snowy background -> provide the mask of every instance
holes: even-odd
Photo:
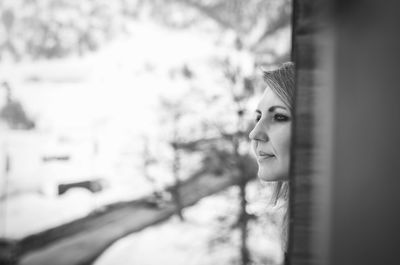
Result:
[[[172,118],[174,111],[165,107],[165,102],[180,109],[179,139],[197,139],[215,136],[221,128],[227,131],[234,131],[235,111],[230,93],[235,89],[226,77],[227,65],[236,71],[238,78],[250,77],[256,89],[242,103],[250,121],[256,98],[263,89],[259,76],[261,67],[272,67],[287,59],[290,48],[290,0],[278,4],[274,1],[255,1],[231,7],[228,1],[215,1],[215,7],[222,6],[222,12],[202,12],[190,1],[107,1],[41,1],[7,0],[0,3],[2,12],[0,60],[0,108],[5,109],[9,99],[20,104],[28,119],[34,122],[34,128],[14,128],[3,112],[0,127],[0,238],[18,239],[84,216],[107,204],[139,198],[172,184],[174,179],[171,167],[173,156],[170,145],[175,125]],[[237,231],[231,230],[228,242],[213,244],[225,228],[221,221],[234,215],[238,208],[237,187],[232,188],[202,200],[185,211],[186,222],[182,223],[175,217],[166,222],[131,235],[117,242],[97,260],[96,264],[215,264],[237,264],[239,252]],[[269,187],[255,181],[248,186],[249,210],[260,218],[250,226],[249,245],[256,264],[278,264],[282,258],[276,226],[279,218],[279,206],[268,206]],[[96,194],[80,187],[58,196],[58,184],[100,179],[105,188]],[[189,155],[181,160],[180,179],[186,179],[199,165],[199,156]],[[155,162],[144,170],[144,154],[149,155]],[[235,24],[235,10],[243,10],[242,19]],[[245,142],[240,152],[250,152]],[[53,157],[65,157],[59,160],[47,159]],[[208,5],[207,0],[198,3]]]

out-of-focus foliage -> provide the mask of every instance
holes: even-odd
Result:
[[[250,0],[246,1],[238,0],[152,0],[151,3],[154,17],[160,20],[163,24],[175,27],[188,27],[194,25],[203,25],[211,21],[223,31],[229,31],[233,33],[238,40],[238,49],[246,49],[255,53],[265,53],[265,42],[271,35],[275,34],[284,29],[290,28],[291,21],[292,3],[290,0],[283,0],[279,1],[273,0]],[[277,59],[278,63],[289,60],[289,50],[286,54],[280,55]],[[268,52],[275,53],[270,48]]]
[[[169,104],[165,110],[173,118],[179,112],[179,119],[189,118],[196,121],[192,126],[202,133],[196,135],[188,133],[183,137],[174,137],[174,147],[185,152],[185,156],[195,153],[201,154],[201,160],[194,168],[192,177],[201,177],[205,175],[213,175],[217,177],[221,175],[229,175],[233,178],[239,177],[240,205],[238,212],[234,213],[237,217],[227,230],[240,232],[240,256],[241,264],[246,265],[257,259],[257,255],[250,250],[248,243],[249,234],[248,229],[250,222],[258,217],[247,212],[246,186],[249,180],[257,178],[257,165],[249,154],[248,134],[250,125],[249,120],[245,118],[245,104],[255,91],[251,80],[254,69],[246,70],[244,65],[239,62],[233,62],[229,57],[221,61],[217,61],[216,68],[222,72],[220,84],[225,92],[222,97],[216,98],[212,96],[206,100],[201,100],[201,96],[208,96],[191,93],[192,100],[188,100],[189,96],[183,96],[173,104]],[[198,101],[213,102],[213,106],[203,106],[197,110],[199,112],[198,119],[194,119],[196,110],[193,106],[186,106],[184,104],[196,102],[196,96]],[[231,237],[223,233],[219,233],[211,241],[215,243],[229,241]],[[216,108],[212,120],[202,113],[209,111],[217,105],[223,109]],[[233,57],[242,53],[237,46],[232,48]],[[191,82],[195,83],[195,79],[186,83],[190,87]],[[185,109],[189,109],[192,107],[192,113],[188,113]],[[190,75],[197,76],[194,69]]]
[[[53,58],[62,57],[73,54],[84,54],[85,52],[95,50],[106,41],[114,37],[124,29],[122,21],[125,16],[119,16],[123,14],[133,17],[131,5],[135,4],[138,1],[109,1],[103,0],[91,1],[69,0],[4,0],[0,2],[1,17],[0,24],[0,56],[10,55],[17,60],[23,59],[26,57],[34,59],[45,58]]]
[[[238,0],[151,0],[154,12],[159,15],[159,17],[165,19],[164,22],[178,26],[187,25],[189,21],[196,22],[201,21],[194,16],[204,16],[212,20],[225,29],[231,29],[243,36],[248,34],[256,29],[256,26],[261,26],[262,35],[266,35],[290,24],[291,15],[291,0],[285,0],[280,1],[272,0],[250,0],[246,1]],[[188,6],[197,12],[185,12],[184,15],[177,16],[175,11],[183,8],[188,9]],[[158,7],[168,8],[168,10],[162,10]],[[184,20],[185,16],[187,20]]]
[[[240,45],[256,53],[264,52],[263,43],[269,36],[290,25],[291,2],[287,0],[278,1],[274,0],[250,0],[246,1],[236,0],[117,0],[110,1],[102,0],[83,1],[79,0],[2,0],[0,4],[0,60],[5,56],[9,56],[18,61],[25,58],[39,59],[64,57],[73,54],[81,55],[89,51],[94,51],[106,42],[127,31],[127,23],[140,17],[149,16],[168,26],[182,28],[197,25],[211,24],[216,25],[223,31],[231,31],[241,40]],[[288,55],[283,55],[283,59],[287,60]]]

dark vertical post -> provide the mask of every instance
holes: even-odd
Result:
[[[291,218],[289,250],[290,264],[366,265],[373,264],[400,264],[396,248],[400,242],[398,230],[400,194],[398,190],[400,179],[399,149],[400,145],[400,125],[397,121],[400,113],[400,40],[398,33],[400,2],[393,1],[360,0],[356,1],[322,0],[317,1],[295,0],[294,39],[294,59],[297,65],[297,79],[296,122],[294,136],[291,191]]]
[[[287,263],[292,264],[325,264],[327,258],[328,246],[328,241],[319,241],[316,235],[323,236],[324,239],[329,238],[329,206],[330,202],[329,171],[329,158],[331,147],[331,109],[332,101],[329,78],[332,72],[331,57],[333,47],[331,40],[331,27],[329,17],[329,0],[294,0],[293,15],[293,43],[292,56],[296,66],[296,84],[295,123],[293,127],[291,175],[291,183],[289,239],[289,253]]]

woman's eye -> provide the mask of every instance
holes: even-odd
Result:
[[[255,120],[256,123],[261,119],[261,115],[257,115],[254,120]]]
[[[274,121],[280,122],[284,122],[289,121],[290,117],[289,119],[289,116],[282,114],[275,114],[273,117]]]

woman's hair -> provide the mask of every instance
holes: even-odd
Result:
[[[275,70],[269,71],[263,71],[263,75],[264,81],[268,84],[271,89],[289,108],[292,113],[293,109],[294,100],[295,92],[295,66],[291,61],[286,63],[282,64],[282,66]],[[275,185],[271,199],[271,204],[276,205],[279,199],[284,199],[287,203],[289,195],[289,186],[287,181],[278,181]],[[283,248],[286,249],[287,238],[288,224],[288,214],[286,209],[283,217],[282,228],[282,232]]]
[[[271,89],[291,110],[294,102],[295,86],[295,73],[294,64],[291,62],[287,62],[277,69],[270,71],[263,71],[264,81],[268,84]]]
[[[263,76],[264,80],[270,88],[289,108],[292,112],[294,102],[295,88],[295,70],[294,63],[290,62],[286,62],[276,69],[271,71],[263,71]],[[272,201],[275,205],[279,198],[288,198],[288,184],[281,181],[278,181],[276,184],[271,201]]]

